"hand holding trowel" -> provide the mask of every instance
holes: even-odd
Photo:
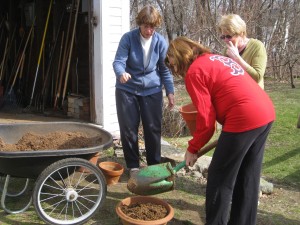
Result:
[[[154,165],[149,166],[141,169],[135,176],[131,177],[128,181],[127,187],[130,192],[140,195],[152,195],[161,193],[169,191],[174,189],[175,179],[175,173],[184,167],[185,167],[186,163],[187,162],[183,161],[173,168],[170,162]],[[198,158],[215,148],[217,144],[217,140],[200,149],[197,153]]]

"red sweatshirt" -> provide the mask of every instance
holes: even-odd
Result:
[[[186,88],[192,100],[198,111],[196,125],[196,130],[193,135],[193,139],[189,141],[188,151],[195,153],[209,141],[215,130],[215,121],[217,120],[222,126],[223,131],[228,132],[242,132],[251,130],[265,125],[275,120],[275,111],[272,102],[264,90],[260,88],[256,82],[251,77],[240,65],[230,58],[223,56],[211,54],[206,54],[199,57],[192,63],[187,72],[185,79]]]

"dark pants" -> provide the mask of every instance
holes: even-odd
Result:
[[[160,163],[161,157],[161,135],[162,113],[163,99],[162,92],[147,96],[139,96],[116,88],[116,105],[122,145],[127,168],[139,168],[139,155],[138,134],[138,130],[141,119],[144,131],[144,139],[145,143],[147,164],[151,165]]]
[[[272,125],[272,122],[267,125],[250,131],[239,133],[222,132],[219,138],[208,172],[208,179],[206,191],[206,225],[256,225],[256,219],[261,169],[265,145],[265,143]],[[230,217],[228,222],[229,213]]]

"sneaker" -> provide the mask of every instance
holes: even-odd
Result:
[[[139,168],[131,168],[130,171],[130,175],[129,173],[130,177],[130,178],[136,176],[136,175],[139,171]]]

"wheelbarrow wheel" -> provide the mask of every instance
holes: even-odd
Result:
[[[32,196],[35,209],[39,217],[48,224],[61,225],[78,224],[82,224],[94,215],[102,205],[105,199],[107,191],[107,187],[105,178],[100,169],[85,159],[77,158],[68,158],[66,159],[60,160],[50,165],[40,174],[35,183]]]

